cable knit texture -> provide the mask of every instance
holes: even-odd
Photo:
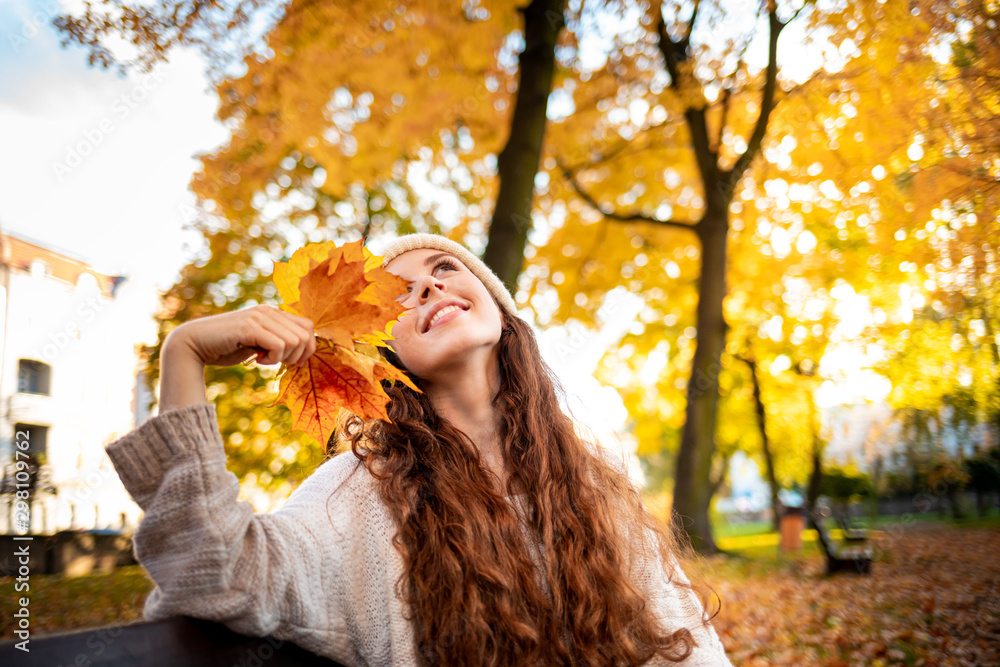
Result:
[[[181,614],[220,622],[238,632],[253,636],[275,636],[347,665],[416,665],[415,633],[394,588],[404,569],[402,558],[391,542],[396,529],[369,473],[349,451],[326,461],[293,492],[281,510],[266,514],[255,514],[248,502],[238,500],[238,480],[228,469],[213,404],[204,403],[166,411],[107,447],[107,451],[126,488],[145,513],[133,537],[137,557],[157,585],[146,600],[144,615],[150,621]],[[645,592],[667,628],[696,627],[703,607],[688,590],[672,586],[656,561],[637,549],[631,558],[636,584]],[[714,629],[699,627],[693,633],[698,645],[685,666],[730,665]]]

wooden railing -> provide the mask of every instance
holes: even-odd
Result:
[[[77,666],[100,667],[339,667],[339,665],[288,642],[269,638],[253,638],[240,635],[217,623],[183,617],[177,617],[157,622],[105,627],[43,636],[32,636],[27,646],[28,653],[16,647],[19,640],[0,643],[0,665],[34,667]]]

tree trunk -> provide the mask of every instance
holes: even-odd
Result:
[[[947,493],[947,497],[953,519],[958,520],[964,519],[966,515],[961,501],[961,495],[954,486],[949,484],[949,489]]]
[[[500,184],[483,260],[502,280],[512,294],[516,293],[517,282],[522,266],[527,236],[530,229],[535,176],[538,170],[546,125],[547,102],[552,88],[555,60],[554,50],[564,21],[562,0],[534,0],[523,10],[525,47],[519,57],[519,80],[508,142],[498,157],[498,173]]]
[[[808,484],[805,502],[809,520],[811,526],[813,523],[813,515],[822,487],[822,459],[825,446],[819,431],[820,426],[818,418],[817,409],[813,392],[809,390],[808,395],[810,414],[810,420],[812,435],[812,470]]]
[[[697,309],[697,337],[691,377],[687,390],[686,420],[677,457],[676,480],[674,497],[675,519],[690,537],[693,546],[702,553],[715,553],[717,549],[712,533],[709,511],[712,494],[711,465],[715,449],[714,437],[719,395],[718,378],[721,354],[725,344],[726,327],[723,315],[723,302],[726,292],[726,258],[728,225],[727,206],[720,208],[710,205],[697,230],[702,245],[699,298]]]
[[[708,107],[694,104],[684,110],[685,122],[690,133],[691,146],[703,188],[705,211],[701,220],[695,223],[654,218],[638,212],[619,213],[605,209],[585,193],[568,170],[564,170],[575,190],[593,207],[607,217],[624,222],[644,222],[695,231],[701,243],[701,261],[695,354],[687,394],[686,420],[677,457],[674,503],[674,522],[687,534],[695,548],[706,553],[717,553],[709,517],[710,502],[713,495],[711,467],[715,446],[714,438],[718,403],[720,359],[725,342],[726,328],[723,313],[723,301],[726,294],[726,256],[729,205],[742,176],[760,151],[774,105],[777,86],[777,45],[779,34],[786,24],[777,18],[777,3],[768,3],[768,59],[761,96],[760,111],[744,151],[729,170],[722,170],[719,165],[717,147],[722,141],[723,121],[714,140],[709,135]],[[695,1],[688,26],[679,40],[671,37],[661,10],[657,25],[658,47],[672,87],[683,98],[691,86],[702,86],[688,66],[694,53],[690,39],[697,20],[699,3]]]
[[[776,477],[773,455],[771,450],[766,428],[766,412],[762,397],[758,374],[758,368],[755,357],[751,354],[742,359],[750,369],[754,400],[759,426],[766,472],[771,494],[771,505],[773,516],[773,524],[775,532],[780,532],[780,522],[782,510],[782,505],[779,498],[779,487]]]

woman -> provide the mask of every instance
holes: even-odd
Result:
[[[285,639],[349,665],[621,665],[644,664],[728,665],[723,648],[673,556],[666,534],[648,514],[623,471],[578,436],[558,405],[554,385],[531,333],[499,279],[467,249],[439,235],[419,234],[398,238],[384,251],[383,266],[410,285],[400,299],[408,310],[394,327],[389,360],[409,373],[423,393],[398,384],[388,388],[390,423],[346,418],[337,435],[352,450],[328,459],[292,495],[280,511],[256,516],[238,497],[236,477],[227,472],[213,406],[205,400],[204,365],[239,363],[260,347],[260,363],[304,364],[315,348],[311,321],[273,308],[258,307],[192,321],[177,328],[164,343],[161,359],[160,414],[107,448],[125,486],[146,513],[134,536],[137,556],[158,586],[146,600],[146,619],[182,614],[219,621],[241,633]]]

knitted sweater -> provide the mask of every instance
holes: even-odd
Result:
[[[281,510],[256,515],[248,502],[238,500],[238,480],[228,471],[213,404],[204,403],[175,409],[154,417],[106,449],[127,490],[145,512],[133,538],[136,556],[157,585],[145,602],[144,617],[150,621],[181,614],[220,622],[240,633],[286,640],[347,665],[411,665],[417,663],[414,628],[394,590],[403,569],[402,557],[390,542],[397,529],[377,492],[374,479],[350,452],[327,460],[293,492]],[[730,665],[714,629],[697,627],[702,608],[690,591],[672,586],[650,559],[632,558],[635,577],[668,628],[691,627],[698,646],[685,665]]]

